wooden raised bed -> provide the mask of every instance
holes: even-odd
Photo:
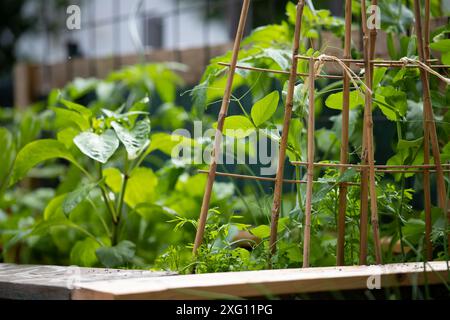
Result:
[[[291,294],[311,293],[352,290],[368,290],[368,284],[376,285],[378,280],[382,290],[389,287],[443,284],[448,281],[447,262],[435,262],[419,263],[392,264],[381,266],[350,266],[258,271],[189,275],[176,275],[164,272],[98,269],[48,266],[22,266],[6,264],[0,264],[0,299],[54,299],[63,300],[106,299],[110,300],[135,299],[212,299],[235,298],[268,297]]]

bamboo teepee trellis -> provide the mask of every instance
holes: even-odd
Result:
[[[375,59],[375,47],[377,39],[377,30],[367,26],[367,6],[365,0],[361,0],[361,21],[363,36],[364,59],[359,60],[351,58],[352,0],[346,0],[345,9],[345,28],[344,55],[341,59],[324,55],[314,58],[299,55],[302,22],[305,0],[298,1],[290,72],[238,65],[238,56],[251,0],[243,0],[243,6],[234,45],[231,64],[223,64],[229,68],[228,79],[220,111],[210,169],[203,172],[209,174],[203,200],[194,247],[194,255],[198,251],[203,239],[214,181],[217,175],[235,178],[274,181],[275,185],[272,212],[270,243],[270,255],[276,254],[277,233],[283,185],[285,183],[306,183],[306,200],[303,245],[303,267],[309,267],[312,202],[314,178],[314,169],[318,167],[338,167],[342,174],[349,168],[353,168],[361,172],[360,252],[360,265],[367,264],[368,238],[368,219],[370,211],[373,234],[376,263],[382,265],[382,255],[379,231],[376,185],[376,173],[399,173],[412,172],[423,173],[424,189],[426,234],[425,236],[427,259],[432,259],[431,226],[431,209],[430,172],[436,173],[438,200],[439,207],[446,211],[448,198],[445,188],[444,173],[450,171],[450,166],[441,164],[439,147],[430,95],[429,72],[435,74],[432,69],[442,65],[431,64],[430,55],[430,0],[425,0],[425,24],[422,24],[420,1],[414,0],[415,28],[417,36],[418,49],[420,62],[405,60],[394,61]],[[289,79],[282,134],[279,149],[279,158],[276,178],[269,178],[220,173],[217,172],[217,156],[220,152],[224,122],[227,115],[235,73],[237,69],[283,74],[289,74]],[[424,165],[404,165],[391,166],[385,165],[375,165],[372,108],[373,71],[375,66],[381,66],[393,68],[419,68],[423,87],[424,143]],[[316,78],[343,79],[342,140],[340,152],[340,164],[315,163],[314,128],[315,121],[314,106],[315,82]],[[284,174],[286,153],[289,129],[292,113],[295,87],[298,77],[304,77],[308,88],[309,100],[307,162],[291,162],[292,165],[307,167],[306,181],[298,180],[284,180]],[[350,70],[351,65],[364,66],[365,78],[363,82],[365,98],[362,155],[360,164],[349,164],[349,111],[351,82],[355,83]],[[347,187],[356,183],[341,182],[339,186],[339,197],[337,251],[337,265],[344,265],[345,225],[347,198]],[[320,74],[320,66],[327,63],[338,63],[343,69],[342,76]],[[309,73],[297,73],[298,61],[301,59],[309,61]],[[434,160],[434,165],[430,160],[430,146]],[[371,5],[377,5],[378,1],[373,0]]]

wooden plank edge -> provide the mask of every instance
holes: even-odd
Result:
[[[95,299],[118,300],[125,299],[154,299],[158,300],[171,299],[179,300],[184,299],[220,299],[258,297],[271,297],[279,295],[363,289],[368,289],[368,280],[376,284],[376,277],[379,276],[381,288],[401,286],[448,283],[448,275],[447,262],[428,262],[424,271],[424,263],[411,263],[374,266],[355,266],[297,269],[254,271],[243,272],[190,275],[184,275],[169,277],[157,277],[150,279],[138,279],[107,281],[84,284],[72,292],[72,300]]]

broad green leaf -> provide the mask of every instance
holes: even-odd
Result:
[[[374,88],[378,87],[379,83],[380,84],[384,77],[388,69],[389,68],[382,67],[380,68],[375,68],[374,70],[373,87]]]
[[[103,114],[104,114],[109,118],[116,120],[127,119],[134,118],[140,115],[148,115],[148,112],[142,111],[132,111],[125,113],[120,113],[122,112],[125,105],[118,109],[120,110],[113,111],[105,109],[101,110]]]
[[[98,257],[97,259],[96,251],[101,247],[98,242],[91,238],[87,238],[83,240],[76,242],[72,249],[70,253],[70,264],[79,266],[84,267],[92,267],[96,266],[99,262]]]
[[[72,127],[68,127],[64,129],[57,133],[57,140],[61,142],[65,145],[67,149],[70,149],[73,145],[74,147],[74,139],[80,132],[76,129]]]
[[[338,178],[337,183],[347,182],[351,182],[353,181],[355,177],[357,177],[359,173],[358,172],[355,168],[352,168],[348,169]]]
[[[30,169],[43,162],[52,159],[61,158],[71,162],[82,170],[84,170],[67,149],[64,144],[56,140],[38,140],[27,145],[18,153],[14,167],[10,184],[13,185],[26,176]]]
[[[0,128],[0,196],[3,190],[3,189],[7,187],[16,156],[16,148],[13,136],[8,130],[4,128]]]
[[[343,92],[338,92],[340,93],[333,94],[328,97],[325,103],[327,107],[331,108],[332,109],[342,110],[343,106]],[[364,104],[365,103],[363,95],[358,91],[354,91],[350,92],[350,104],[349,102],[350,109],[353,109]]]
[[[82,131],[86,131],[90,129],[90,122],[84,116],[79,113],[75,111],[61,108],[54,107],[50,107],[51,110],[55,112],[56,116],[55,122],[57,127],[66,127],[70,124],[74,124],[76,126]]]
[[[52,199],[48,204],[44,212],[43,217],[45,221],[54,219],[60,217],[58,218],[64,217],[62,207],[63,209],[63,204],[67,195],[68,194],[63,194]]]
[[[297,245],[293,245],[293,246],[286,250],[287,254],[287,256],[291,262],[295,263],[299,263],[302,261],[303,257],[301,250]]]
[[[266,225],[261,225],[259,226],[254,228],[250,230],[251,233],[257,237],[261,239],[264,239],[270,237],[271,230],[270,226]],[[288,217],[285,217],[280,219],[279,218],[277,230],[278,233],[282,232],[286,229],[286,225],[289,219]]]
[[[270,119],[276,111],[279,101],[279,95],[278,91],[274,91],[262,99],[255,103],[251,111],[251,116],[255,125],[258,127]]]
[[[42,126],[41,121],[36,115],[33,111],[27,111],[22,116],[20,120],[20,127],[19,132],[17,136],[17,141],[16,146],[18,150],[22,149],[25,145],[37,139],[39,135]]]
[[[402,117],[406,114],[407,108],[407,98],[406,93],[396,89],[391,86],[387,86],[383,87],[379,87],[376,91],[375,98],[375,103],[380,102],[378,106],[381,110],[389,119],[394,121],[400,117]]]
[[[266,48],[261,55],[261,57],[268,58],[272,60],[279,66],[281,70],[288,70],[290,66],[291,54],[292,53],[287,50],[278,49],[270,48]]]
[[[245,138],[253,133],[256,129],[252,122],[248,118],[244,116],[231,116],[226,118],[224,124],[223,133],[225,136],[232,137],[239,139]],[[217,130],[217,122],[212,126]]]
[[[396,47],[394,41],[394,36],[395,32],[391,31],[387,32],[387,47],[389,55],[391,59],[398,59],[398,56]]]
[[[139,204],[153,201],[157,193],[156,189],[158,182],[158,178],[151,169],[145,168],[137,168],[133,170],[131,174],[128,182],[126,191],[125,196],[125,201],[130,207],[134,208]]]
[[[48,220],[44,220],[40,222],[34,227],[29,235],[32,236],[39,236],[46,235],[49,233],[49,229],[55,227],[65,227],[77,229],[77,226],[72,222],[70,220],[63,216],[59,216]]]
[[[444,147],[442,150],[442,156],[441,154],[442,159],[440,160],[445,161],[450,161],[450,142],[448,142]]]
[[[450,52],[446,52],[448,53],[443,53],[441,59],[443,64],[448,65],[450,65]]]
[[[144,97],[144,98],[138,101],[133,104],[129,111],[131,113],[133,113],[128,116],[128,120],[133,127],[139,115],[135,113],[144,113],[148,114],[146,110],[150,109],[150,101],[149,97]]]
[[[129,160],[134,160],[147,148],[150,143],[149,137],[151,129],[150,121],[147,117],[146,119],[139,121],[136,125],[133,130],[129,130],[118,123],[114,121],[111,124],[117,135],[119,139],[125,147],[127,151]]]
[[[106,185],[115,193],[119,193],[121,189],[123,181],[123,176],[121,172],[118,169],[114,168],[108,168],[103,170],[103,177],[104,175]]]
[[[28,222],[23,226],[19,226],[19,230],[13,233],[15,234],[11,239],[7,240],[3,247],[3,252],[8,252],[12,247],[30,237],[35,236],[47,236],[51,230],[51,228],[58,227],[74,227],[74,224],[63,216],[59,216],[61,217],[53,219],[50,221],[46,221],[44,220],[39,222],[33,226],[27,226]],[[31,221],[35,221],[32,218]]]
[[[450,52],[450,39],[445,39],[434,43],[430,44],[430,48],[433,50],[438,51],[443,53],[447,53]]]
[[[415,244],[423,237],[425,230],[425,222],[422,220],[411,218],[406,222],[402,229],[403,231],[403,235],[406,239],[414,244]]]
[[[101,247],[96,250],[96,254],[98,258],[102,265],[108,268],[112,268],[123,267],[127,265],[134,258],[136,249],[136,245],[129,241],[121,241],[117,246],[111,247]]]
[[[261,225],[259,226],[254,228],[250,230],[251,233],[257,237],[261,239],[264,239],[270,237],[271,230],[269,226],[265,225]]]
[[[307,110],[308,102],[309,101],[307,91],[305,88],[303,83],[299,83],[301,84],[296,85],[294,89],[293,104],[293,111],[301,115],[304,110]],[[286,99],[288,92],[289,81],[286,81],[283,88],[282,95],[283,99],[283,103],[286,104]]]
[[[296,118],[291,120],[291,124],[289,129],[288,144],[288,145],[292,147],[287,150],[287,156],[289,157],[290,161],[297,161],[301,159],[302,150],[301,145],[301,141],[303,124],[299,118]]]
[[[101,135],[90,132],[84,132],[75,137],[74,142],[81,152],[90,158],[104,164],[109,160],[111,156],[115,153],[119,146],[119,141],[116,135],[113,130],[108,130]]]
[[[227,77],[220,77],[214,81],[205,83],[204,86],[198,88],[199,92],[194,93],[200,95],[199,98],[202,97],[203,94],[201,90],[206,90],[206,101],[203,101],[203,107],[206,111],[209,103],[217,101],[222,100],[225,90],[227,83]],[[233,91],[244,84],[246,80],[236,73],[232,88]],[[198,102],[201,103],[200,99]]]
[[[161,215],[165,215],[165,217],[172,217],[172,218],[177,216],[177,212],[167,207],[155,204],[143,203],[135,207],[135,211],[143,218],[148,221],[154,220],[156,218],[160,217]]]
[[[81,105],[64,99],[61,99],[61,103],[69,109],[77,112],[83,116],[86,120],[89,120],[93,115],[92,111],[84,106]]]
[[[97,183],[93,183],[91,184],[83,185],[79,188],[68,194],[65,199],[63,203],[63,210],[64,214],[68,217],[73,210],[78,207],[78,205],[87,199],[90,193],[98,184]]]
[[[423,138],[418,138],[420,139],[412,140],[404,140],[402,139],[398,141],[397,150],[404,150],[413,149],[417,149],[421,147],[423,142]]]

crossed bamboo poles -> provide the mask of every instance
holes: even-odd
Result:
[[[343,71],[343,76],[322,75],[318,72],[317,63],[334,63],[336,59],[304,57],[299,54],[302,20],[305,0],[298,0],[291,68],[289,72],[262,68],[239,66],[237,62],[251,0],[243,0],[241,15],[233,49],[231,64],[220,63],[228,68],[228,78],[220,111],[211,162],[209,171],[201,171],[208,175],[193,251],[196,255],[202,242],[206,224],[214,181],[217,175],[236,178],[275,182],[269,250],[272,257],[276,252],[277,234],[283,183],[306,184],[306,197],[303,245],[303,267],[309,267],[313,188],[314,180],[314,169],[318,167],[338,167],[342,175],[349,168],[355,168],[361,172],[361,184],[344,182],[339,184],[339,198],[337,255],[337,265],[344,265],[345,231],[345,223],[347,199],[347,188],[351,185],[361,185],[360,236],[360,254],[359,261],[361,265],[367,264],[368,230],[369,198],[376,262],[382,265],[382,256],[379,229],[376,186],[376,173],[408,173],[415,172],[424,174],[424,185],[427,259],[432,260],[430,172],[436,172],[439,207],[446,210],[446,196],[444,172],[450,172],[450,166],[441,164],[439,147],[430,96],[428,71],[418,65],[397,61],[375,60],[375,51],[377,29],[368,29],[366,0],[361,0],[361,13],[363,34],[364,60],[351,59],[352,0],[346,0],[345,11],[346,15],[345,24],[344,58],[338,59],[348,67],[352,64],[363,65],[365,69],[365,95],[362,160],[360,165],[349,164],[348,154],[349,136],[349,113],[351,78],[348,72]],[[279,149],[279,159],[276,178],[259,177],[217,172],[217,158],[221,151],[222,134],[231,96],[235,73],[237,69],[284,74],[289,74],[289,80],[282,134]],[[373,71],[375,66],[419,68],[423,85],[424,115],[424,166],[376,166],[374,159],[372,104]],[[315,122],[314,107],[316,78],[343,79],[343,96],[341,157],[339,164],[315,163],[314,126]],[[309,100],[307,162],[292,162],[293,165],[307,166],[307,180],[284,180],[284,172],[287,144],[294,99],[295,84],[299,75],[307,78],[304,85],[308,84]],[[449,67],[430,64],[436,61],[430,59],[429,39],[430,27],[430,7],[429,0],[425,1],[425,39],[422,34],[422,26],[419,0],[414,0],[414,8],[420,61],[430,68]],[[298,73],[297,69],[299,59],[309,60],[309,73]],[[435,165],[430,165],[430,143]],[[377,5],[378,1],[373,0],[371,5]],[[447,240],[450,244],[450,234]]]

